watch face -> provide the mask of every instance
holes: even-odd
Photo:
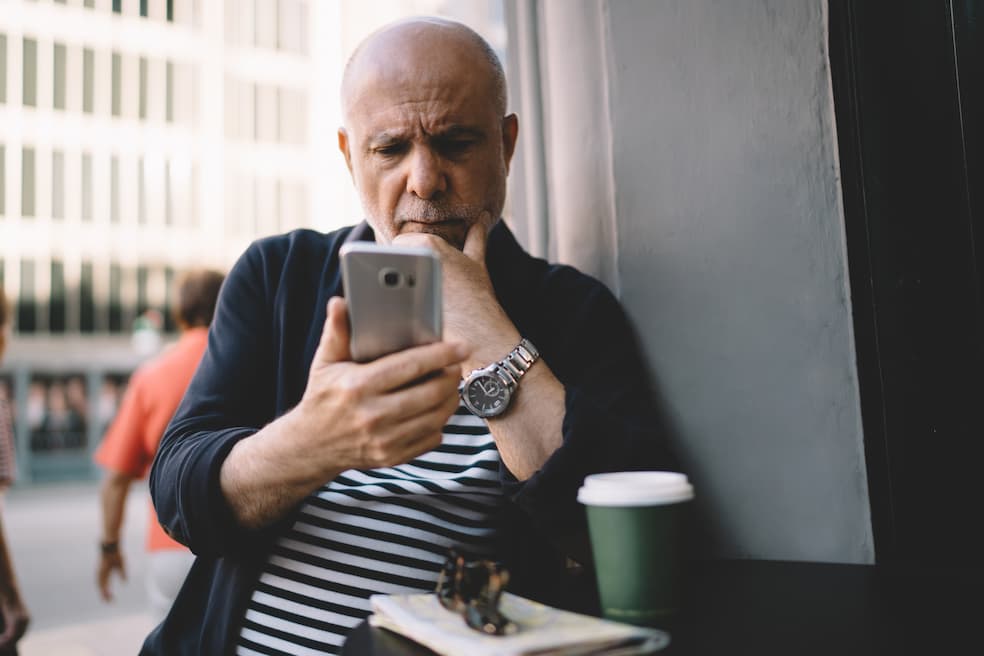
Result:
[[[509,391],[500,379],[492,374],[484,374],[472,380],[465,390],[468,402],[480,416],[492,416],[503,411],[508,403]]]

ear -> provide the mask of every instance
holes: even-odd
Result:
[[[351,159],[351,147],[347,133],[344,127],[340,127],[337,132],[338,146],[339,149],[343,155],[350,174],[354,176]]]
[[[513,156],[518,135],[518,117],[514,114],[510,114],[503,118],[502,124],[503,154],[507,175],[509,171],[511,160]]]

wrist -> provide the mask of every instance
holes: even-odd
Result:
[[[100,553],[104,556],[117,555],[120,551],[119,539],[115,540],[102,540],[99,544]]]
[[[510,325],[509,329],[496,333],[494,338],[482,341],[479,346],[462,364],[462,374],[465,378],[474,370],[483,368],[500,361],[510,353],[522,337],[515,327]]]

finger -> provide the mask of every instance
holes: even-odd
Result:
[[[112,596],[111,591],[109,585],[108,574],[107,572],[107,576],[103,576],[101,572],[100,575],[99,586],[101,598],[105,601],[112,601]]]
[[[324,364],[352,360],[349,348],[349,331],[347,305],[344,299],[340,297],[331,297],[326,309],[326,318],[318,348],[314,357],[314,363]]]
[[[368,391],[389,392],[405,386],[428,374],[462,362],[470,353],[470,349],[463,344],[448,342],[436,342],[431,344],[408,349],[382,357],[366,366],[366,387]]]
[[[109,599],[109,591],[108,586],[109,570],[104,561],[97,570],[97,586],[99,590],[101,598],[107,602]]]
[[[420,436],[435,432],[441,432],[451,415],[455,412],[459,405],[459,396],[455,393],[439,395],[434,404],[422,409],[418,413],[405,416],[400,421],[393,424],[392,429],[383,433],[380,439],[384,442],[400,442],[409,444],[421,438]]]
[[[442,430],[449,416],[457,405],[444,404],[439,407],[406,420],[396,427],[391,435],[382,438],[387,456],[382,466],[393,466],[406,463],[421,455],[437,448],[443,440]]]
[[[464,254],[471,259],[484,265],[486,256],[486,250],[488,235],[488,226],[490,222],[491,214],[487,211],[483,211],[480,215],[478,221],[472,225],[467,234],[463,250]]]
[[[121,558],[118,567],[119,574],[122,581],[127,581],[127,575],[125,563]]]
[[[457,387],[461,377],[461,367],[457,363],[446,367],[429,376],[391,392],[379,398],[377,407],[394,423],[399,423],[405,419],[434,409],[447,402],[451,398],[457,403],[458,396]]]

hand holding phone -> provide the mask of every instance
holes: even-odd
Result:
[[[383,245],[370,242],[350,242],[342,247],[340,252],[344,294],[347,300],[351,331],[350,349],[354,361],[365,362],[396,351],[441,340],[442,332],[441,261],[429,247]]]

